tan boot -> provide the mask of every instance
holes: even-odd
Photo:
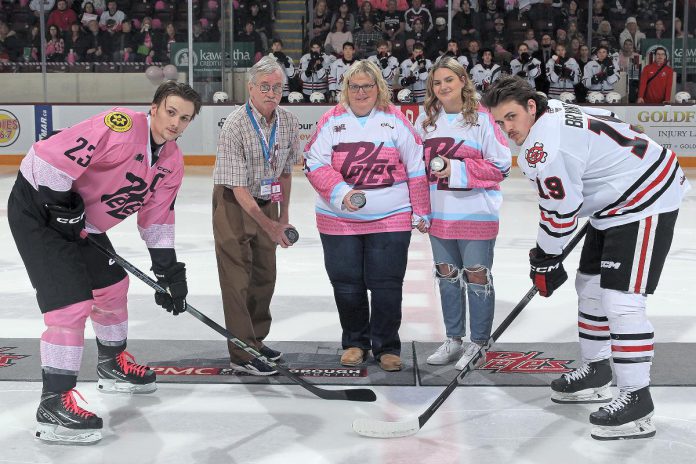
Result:
[[[386,371],[397,371],[401,370],[402,366],[401,360],[399,356],[394,354],[384,354],[379,358],[379,363],[381,368]]]
[[[345,366],[355,366],[360,364],[364,362],[364,357],[363,350],[359,348],[355,347],[350,347],[344,351],[341,357],[341,364]]]

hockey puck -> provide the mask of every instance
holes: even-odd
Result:
[[[351,204],[352,205],[357,208],[362,208],[366,203],[366,197],[364,193],[360,192],[356,192],[350,196],[349,200]]]
[[[432,158],[429,165],[431,170],[435,172],[439,172],[445,169],[446,165],[446,164],[445,160],[441,157],[439,156],[435,156],[437,157]]]
[[[290,227],[291,228],[286,228],[284,232],[287,238],[290,242],[292,244],[293,244],[298,241],[299,237],[299,235],[298,231],[294,228]]]

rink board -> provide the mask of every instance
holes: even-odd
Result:
[[[445,386],[458,374],[453,365],[433,366],[426,364],[426,358],[438,348],[439,343],[402,342],[403,369],[399,372],[384,372],[371,356],[363,365],[350,368],[339,365],[341,350],[340,343],[318,342],[269,342],[268,346],[282,351],[285,366],[312,383],[323,385],[428,386]],[[220,341],[186,340],[129,340],[128,349],[139,362],[146,363],[158,372],[158,382],[193,383],[224,383],[291,384],[284,376],[260,377],[238,374],[230,369],[226,344]],[[459,381],[462,385],[483,386],[546,386],[555,378],[579,365],[577,343],[503,343],[495,345],[487,355],[485,363]],[[657,386],[696,386],[696,365],[691,361],[696,355],[696,343],[661,343],[656,345],[651,384]],[[0,339],[0,381],[40,381],[39,339]],[[79,381],[96,381],[96,345],[88,340],[85,348]]]

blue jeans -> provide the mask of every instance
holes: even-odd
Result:
[[[398,332],[401,322],[402,288],[406,269],[408,249],[411,237],[411,231],[378,233],[357,235],[334,235],[320,234],[323,247],[325,266],[334,290],[334,295],[342,328],[342,348],[356,347],[366,350],[371,350],[377,360],[383,354],[400,354],[400,340]],[[368,289],[371,294],[371,302],[368,303]]]
[[[495,239],[485,240],[441,239],[431,235],[430,238],[441,297],[441,304],[447,337],[462,337],[466,335],[466,316],[467,296],[469,301],[470,341],[482,344],[490,338],[494,313],[495,295],[491,270],[494,252]],[[478,271],[486,276],[486,284],[471,283],[467,275],[467,271]],[[444,274],[438,269],[440,264],[449,264],[452,272]]]

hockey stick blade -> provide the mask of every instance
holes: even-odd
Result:
[[[322,399],[333,400],[341,400],[365,402],[376,402],[376,394],[372,390],[364,388],[352,389],[326,390],[308,382],[286,368],[267,359],[255,349],[236,337],[224,328],[186,302],[186,312],[205,324],[241,349],[273,368],[292,382],[304,388]],[[113,251],[107,248],[83,231],[82,237],[87,239],[94,247],[159,293],[167,293],[167,290],[132,264]]]
[[[405,421],[391,422],[368,419],[356,419],[353,423],[353,430],[361,436],[381,438],[394,438],[412,435],[416,434],[455,390],[461,380],[478,365],[478,361],[483,357],[485,352],[503,333],[529,303],[538,291],[537,287],[532,287],[493,333],[484,347],[480,347],[479,350],[469,363],[446,387],[443,391],[417,419],[410,419]],[[561,263],[585,235],[589,226],[589,220],[573,237],[568,243],[562,254]]]

